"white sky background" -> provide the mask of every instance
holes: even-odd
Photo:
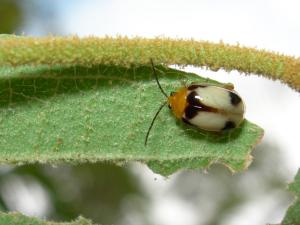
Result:
[[[56,0],[49,3],[57,5],[60,27],[64,35],[75,34],[81,36],[96,35],[94,36],[117,35],[152,37],[161,36],[179,38],[192,38],[198,40],[207,40],[217,42],[222,40],[226,43],[239,43],[244,46],[262,48],[300,57],[300,1],[294,0],[273,0],[266,1],[254,0],[250,1],[232,0],[225,1],[211,0],[200,1],[192,0],[181,1],[177,0],[169,0],[163,1],[155,0],[149,1],[127,0],[97,1],[88,0],[84,1],[74,0],[61,1]],[[236,89],[244,99],[247,109],[246,117],[264,128],[266,133],[262,143],[268,143],[278,147],[281,161],[278,165],[286,176],[287,181],[291,181],[300,165],[300,154],[299,137],[300,123],[299,119],[300,111],[300,95],[283,84],[254,76],[245,76],[235,72],[227,73],[223,71],[213,72],[187,66],[186,70],[224,82],[233,82]],[[205,221],[198,221],[194,213],[200,213],[186,205],[178,206],[179,200],[173,196],[169,197],[169,201],[160,201],[159,197],[172,185],[172,179],[153,181],[154,174],[149,171],[140,168],[141,172],[137,174],[153,196],[155,208],[150,216],[159,224],[163,225],[170,224],[205,224]],[[279,210],[276,215],[272,214],[268,219],[261,215],[272,210],[274,195],[271,199],[267,196],[256,201],[251,201],[252,208],[247,205],[233,213],[233,217],[224,219],[224,225],[236,224],[241,225],[247,224],[258,225],[268,222],[279,223],[286,209]],[[35,35],[35,27],[32,23],[26,33]],[[168,207],[174,206],[172,210]]]

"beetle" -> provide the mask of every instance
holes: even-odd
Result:
[[[161,86],[154,66],[153,60],[150,59],[154,77],[160,90],[167,100],[160,106],[152,120],[146,135],[144,143],[146,147],[149,135],[153,125],[158,115],[164,106],[168,105],[176,118],[181,120],[185,123],[196,127],[206,131],[221,133],[225,131],[231,130],[239,126],[243,122],[244,118],[245,106],[244,102],[238,93],[234,89],[234,87],[231,83],[225,84],[193,83],[187,86],[182,87],[175,92],[173,92],[168,96]]]

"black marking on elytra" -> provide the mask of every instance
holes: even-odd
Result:
[[[187,124],[190,125],[192,125],[188,120],[183,117],[182,116],[182,121]]]
[[[214,112],[214,113],[218,112],[218,110],[212,107],[206,105],[201,102],[200,97],[197,93],[196,91],[193,91],[189,93],[186,99],[188,104],[191,106],[192,106],[198,109],[198,111]]]
[[[236,124],[235,123],[231,121],[227,121],[224,126],[222,130],[223,130],[223,131],[232,129],[236,127]]]
[[[195,90],[195,89],[200,87],[203,88],[207,87],[207,85],[201,84],[192,84],[188,86],[187,89],[193,91],[191,90]]]
[[[241,99],[238,95],[233,92],[229,91],[230,101],[231,99],[231,104],[235,106],[239,104],[242,100]]]
[[[200,101],[198,94],[194,91],[193,91],[189,93],[186,99],[189,105],[193,105],[191,106],[202,108],[202,104],[203,105]]]
[[[199,112],[199,108],[195,107],[191,105],[188,105],[185,109],[185,116],[187,119],[191,119],[195,117],[198,113]]]

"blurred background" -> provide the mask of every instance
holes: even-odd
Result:
[[[186,71],[192,72],[224,82],[232,82],[247,104],[247,118],[265,129],[265,137],[253,152],[254,161],[247,172],[232,174],[223,166],[217,164],[206,170],[181,171],[167,178],[153,173],[144,165],[136,163],[130,164],[125,168],[104,164],[89,164],[77,166],[66,165],[54,166],[47,165],[13,166],[0,166],[0,211],[19,211],[25,214],[55,221],[69,221],[80,215],[92,219],[95,223],[123,225],[127,224],[186,225],[264,225],[268,223],[279,224],[293,198],[286,190],[286,183],[292,181],[300,164],[300,154],[298,141],[300,122],[298,118],[300,114],[299,94],[277,81],[271,81],[260,77],[242,75],[235,71],[228,73],[224,71],[214,72],[192,67],[185,67]],[[161,36],[177,38],[193,38],[198,40],[223,41],[228,43],[260,48],[300,57],[300,21],[299,14],[300,2],[296,0],[239,1],[235,0],[223,1],[213,0],[157,1],[113,0],[109,1],[49,0],[40,1],[36,0],[0,0],[0,33],[39,36],[51,34],[56,35],[100,36],[109,35],[119,35],[151,37]]]

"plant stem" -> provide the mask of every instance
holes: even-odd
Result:
[[[168,65],[175,64],[183,66],[190,65],[206,67],[214,71],[221,69],[228,71],[236,70],[247,74],[252,73],[276,80],[280,80],[296,90],[300,91],[300,58],[297,58],[263,50],[258,50],[254,48],[248,48],[237,45],[230,45],[222,43],[214,43],[202,41],[162,38],[147,39],[138,37],[130,39],[126,37],[103,37],[105,38],[92,37],[80,38],[76,36],[64,37],[55,37],[51,36],[39,38],[20,36],[6,35],[0,38],[0,66],[39,65],[43,64],[48,65],[75,65],[90,66],[99,64],[124,66],[129,67],[133,65],[150,65],[150,58],[152,58],[155,64],[160,64]]]

